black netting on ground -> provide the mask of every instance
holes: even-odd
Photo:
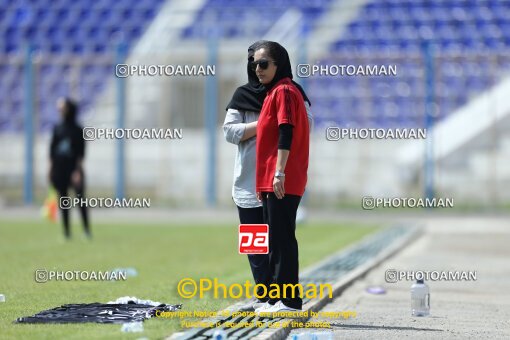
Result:
[[[132,303],[122,304],[113,304],[91,303],[89,304],[68,304],[58,307],[40,312],[32,316],[17,318],[16,323],[80,323],[85,322],[108,323],[122,323],[142,321],[156,316],[156,311],[174,311],[181,308],[182,305],[169,305],[163,304],[156,306]]]

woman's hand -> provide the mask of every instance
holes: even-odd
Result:
[[[76,186],[80,186],[81,184],[82,179],[81,172],[80,170],[77,170],[73,171],[71,179],[73,184]]]
[[[48,172],[48,183],[52,183],[53,171],[53,166],[50,160],[50,164]]]
[[[282,199],[284,197],[285,191],[284,185],[285,177],[277,177],[275,176],[273,180],[273,188],[275,195],[278,199]]]

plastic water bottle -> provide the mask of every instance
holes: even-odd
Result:
[[[294,340],[331,340],[333,339],[332,334],[334,333],[330,332],[323,331],[321,332],[306,332],[295,334],[293,335],[291,339]]]
[[[222,329],[217,329],[213,334],[212,340],[225,340],[227,339],[227,335],[225,331]]]
[[[417,282],[412,285],[411,289],[412,311],[412,316],[428,316],[430,312],[430,296],[429,287],[425,284],[423,279],[419,279]]]
[[[122,324],[121,331],[124,332],[143,332],[144,330],[143,323],[141,322],[128,322],[130,323],[126,323]]]
[[[312,333],[312,335],[311,339],[314,340],[333,340],[332,335],[334,333],[330,332],[327,332],[323,331],[321,332],[316,332]]]
[[[0,302],[5,302],[5,295],[1,294],[0,295]]]

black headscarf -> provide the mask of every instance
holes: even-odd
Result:
[[[246,111],[260,112],[267,92],[266,88],[260,83],[256,74],[250,67],[250,63],[253,61],[256,48],[263,41],[258,41],[250,46],[248,49],[248,61],[247,65],[248,83],[237,88],[230,102],[227,107],[227,111],[229,108]]]
[[[230,102],[227,107],[227,111],[230,108],[245,111],[260,112],[267,92],[270,87],[267,87],[261,84],[258,79],[255,72],[251,69],[250,64],[254,59],[254,55],[255,51],[262,47],[270,48],[265,44],[277,44],[283,50],[288,62],[288,66],[285,72],[291,76],[289,76],[292,80],[292,72],[288,55],[286,50],[281,46],[279,44],[264,40],[260,40],[251,45],[248,49],[248,61],[247,65],[248,83],[237,88]],[[311,106],[311,103],[303,89],[299,84],[293,81],[293,83],[300,91],[305,101],[307,101]],[[277,72],[275,78],[275,80],[281,66],[275,58],[278,64]],[[272,85],[277,82],[273,80]],[[271,54],[270,54],[273,58],[275,57]],[[284,77],[279,78],[283,79]]]
[[[264,85],[267,90],[270,90],[276,83],[285,78],[290,78],[293,84],[298,88],[302,95],[304,100],[308,102],[311,107],[311,103],[304,90],[299,84],[292,80],[293,78],[292,69],[290,59],[287,50],[277,42],[269,41],[260,41],[258,45],[256,46],[256,50],[263,48],[266,49],[269,55],[276,63],[277,69],[274,77],[270,84]]]
[[[65,112],[63,120],[64,124],[71,125],[77,125],[76,120],[78,111],[78,107],[76,103],[71,99],[66,97],[65,99],[64,97],[64,110]]]

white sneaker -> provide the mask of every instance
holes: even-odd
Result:
[[[264,302],[260,302],[259,300],[253,300],[248,303],[240,308],[239,307],[239,311],[244,312],[251,312],[256,310],[264,305]]]
[[[260,307],[255,309],[255,313],[258,313],[263,312],[268,309],[273,307],[274,306],[268,303],[270,302],[266,302]]]
[[[272,314],[274,313],[283,312],[300,312],[301,310],[302,309],[297,309],[286,306],[282,301],[278,301],[276,304],[269,308],[261,311],[261,315],[260,316],[271,318],[276,317],[281,317],[277,315]]]

